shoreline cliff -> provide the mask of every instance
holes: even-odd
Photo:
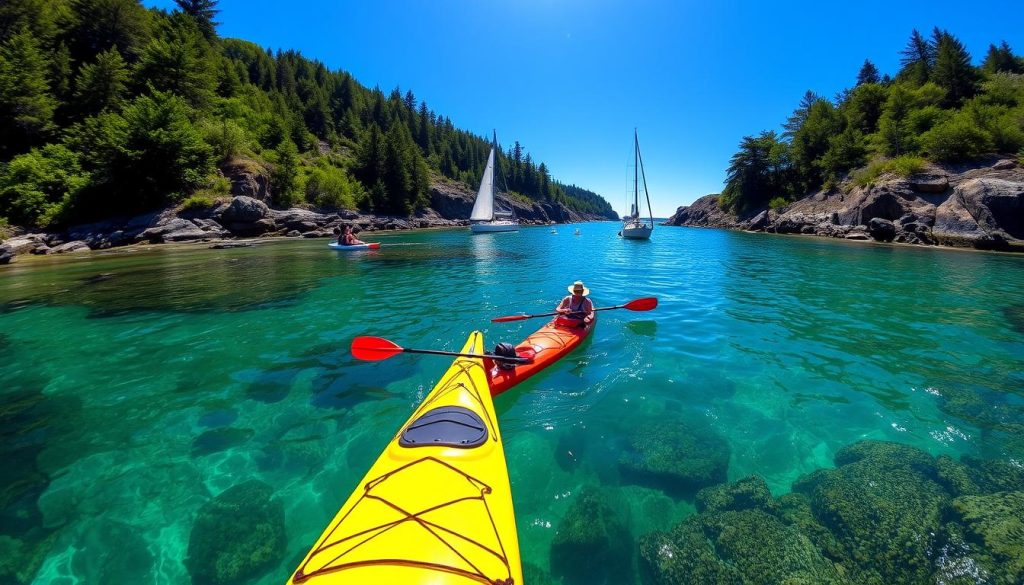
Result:
[[[723,228],[757,232],[810,235],[857,240],[1019,252],[1024,252],[1024,169],[1019,161],[993,157],[971,163],[956,165],[928,164],[919,172],[906,177],[883,175],[867,185],[857,185],[849,178],[833,189],[818,191],[778,209],[758,208],[737,214],[722,210],[718,204],[718,195],[705,195],[688,206],[682,206],[662,225]]]

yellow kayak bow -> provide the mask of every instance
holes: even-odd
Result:
[[[522,585],[522,575],[511,493],[500,433],[481,357],[459,357],[388,445],[289,580],[289,584],[425,584],[438,585],[482,583],[492,585]],[[484,354],[482,333],[472,332],[461,353]]]

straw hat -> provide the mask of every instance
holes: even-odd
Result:
[[[583,282],[578,280],[571,285],[567,287],[568,292],[572,294],[582,294],[582,296],[588,296],[590,292],[589,288],[585,287]]]

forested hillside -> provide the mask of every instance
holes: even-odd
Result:
[[[905,176],[919,170],[926,160],[945,163],[967,161],[992,152],[1024,157],[1024,58],[1017,56],[1006,42],[990,46],[981,66],[975,66],[963,44],[949,32],[935,28],[928,39],[915,30],[901,53],[901,68],[894,78],[881,74],[872,62],[865,60],[853,88],[843,90],[831,100],[808,91],[779,134],[771,130],[743,138],[729,165],[726,185],[718,204],[728,211],[740,212],[772,206],[777,207],[822,188],[829,189],[848,177],[861,186],[869,183],[886,171]]]
[[[488,139],[457,129],[449,117],[436,113],[410,91],[367,89],[344,71],[331,71],[322,63],[291,51],[271,51],[244,40],[218,38],[216,0],[176,0],[180,10],[145,9],[137,0],[4,0],[0,5],[0,220],[30,226],[46,227],[144,211],[168,205],[202,206],[227,193],[231,185],[217,170],[228,163],[253,165],[270,176],[272,203],[281,207],[304,203],[325,208],[356,208],[380,214],[407,214],[427,205],[429,183],[442,177],[477,186],[490,148]],[[609,204],[595,193],[554,181],[545,163],[535,163],[518,142],[501,154],[500,163],[513,197],[562,203],[573,210],[615,217]]]

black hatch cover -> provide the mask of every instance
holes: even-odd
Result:
[[[446,446],[460,448],[473,448],[485,443],[488,437],[488,432],[485,424],[481,417],[469,409],[458,406],[446,406],[433,409],[423,414],[407,426],[402,433],[398,444],[404,447]]]

